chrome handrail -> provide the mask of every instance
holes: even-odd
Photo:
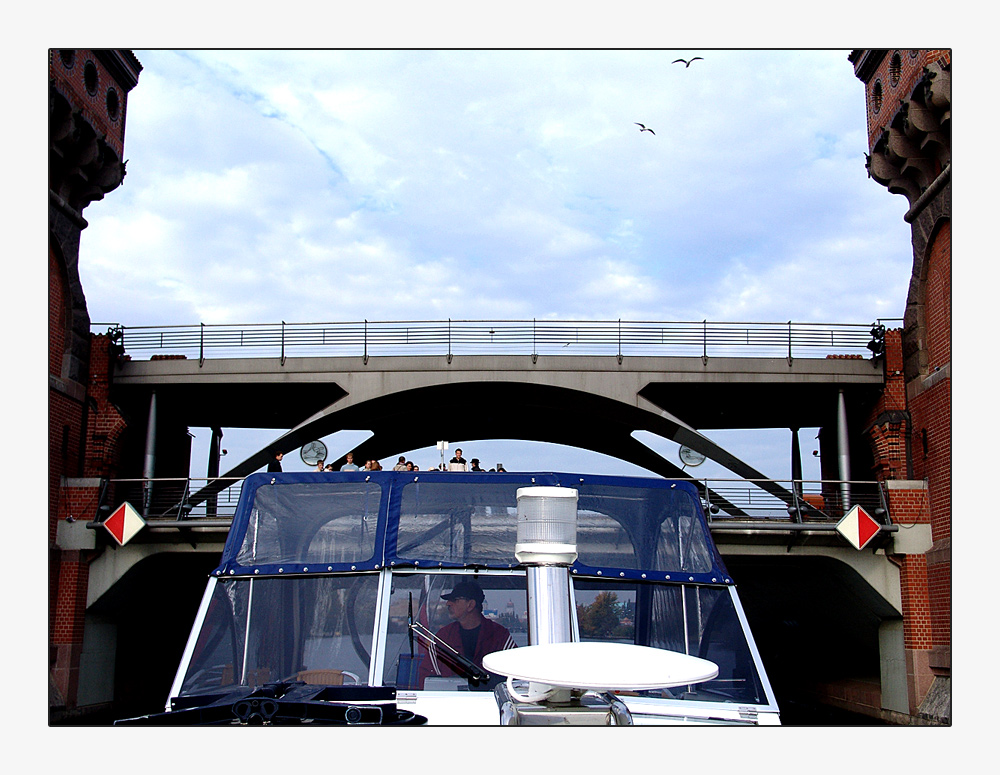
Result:
[[[291,357],[308,354],[358,355],[366,359],[374,355],[425,354],[458,355],[481,354],[519,354],[528,355],[607,354],[620,358],[629,355],[675,355],[706,358],[753,356],[781,357],[870,356],[871,324],[834,323],[669,321],[614,321],[527,319],[523,320],[447,320],[439,321],[376,321],[260,324],[207,324],[154,326],[92,325],[95,334],[103,326],[115,332],[126,352],[198,357],[202,362],[210,351],[223,358],[226,353],[239,353],[240,357]]]

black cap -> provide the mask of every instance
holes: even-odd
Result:
[[[473,600],[479,603],[483,603],[485,595],[483,591],[476,582],[467,581],[463,581],[456,584],[450,593],[440,595],[442,599],[449,600],[453,600],[457,598],[464,598]]]

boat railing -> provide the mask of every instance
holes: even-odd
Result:
[[[859,506],[882,525],[892,525],[885,484],[875,481],[693,478],[687,479],[698,487],[708,521],[713,530],[743,527],[762,529],[800,529],[831,530],[855,506]],[[107,479],[102,482],[97,511],[89,527],[99,526],[122,502],[129,502],[151,527],[180,528],[200,527],[227,528],[235,514],[244,477],[180,478],[129,478]],[[211,483],[211,495],[191,498]]]
[[[416,355],[531,355],[616,355],[620,359],[627,356],[750,357],[869,357],[877,350],[876,330],[885,330],[881,320],[868,324],[838,323],[675,321],[623,321],[526,319],[522,320],[446,320],[436,321],[374,321],[256,324],[205,324],[156,326],[92,325],[94,334],[104,329],[132,357],[180,358],[274,357],[331,356],[381,356]]]

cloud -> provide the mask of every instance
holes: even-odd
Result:
[[[239,313],[287,319],[321,311],[384,319],[435,314],[461,301],[485,314],[514,309],[533,315],[579,315],[582,308],[616,317],[755,315],[774,320],[834,306],[832,290],[883,307],[906,279],[907,245],[884,240],[889,195],[863,176],[863,94],[842,52],[711,51],[698,68],[669,67],[670,52],[347,52],[140,52],[146,69],[130,100],[127,156],[134,156],[123,196],[95,219],[84,248],[102,272],[115,272],[135,296],[153,292],[174,300],[171,310],[239,321]],[[861,267],[891,266],[890,283],[868,270],[852,290],[825,269],[828,261],[852,259]],[[249,303],[242,297],[271,276],[268,296]],[[88,298],[103,313],[107,288],[96,281]],[[656,136],[638,132],[637,119],[655,127]],[[848,239],[855,253],[836,249]],[[154,286],[141,289],[144,272]],[[781,292],[793,280],[795,294]]]
[[[530,318],[859,322],[902,314],[911,261],[904,201],[867,178],[863,158],[867,143],[863,88],[842,51],[708,51],[689,69],[669,62],[693,52],[618,50],[512,51],[174,51],[137,51],[145,69],[128,100],[125,185],[85,212],[90,224],[81,243],[81,273],[92,319],[133,325],[361,320]],[[651,126],[657,134],[640,133],[635,121]]]

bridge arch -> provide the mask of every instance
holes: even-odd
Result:
[[[289,428],[221,475],[225,479],[243,477],[269,464],[274,448],[288,454],[312,440],[344,430],[371,432],[372,436],[353,450],[356,457],[382,459],[444,439],[510,439],[556,443],[621,459],[655,474],[672,477],[685,475],[679,467],[632,436],[640,430],[697,450],[741,479],[766,481],[770,478],[703,435],[697,428],[840,427],[845,397],[848,425],[862,423],[883,381],[883,374],[866,361],[834,358],[712,358],[578,355],[565,356],[457,355],[453,356],[402,356],[260,359],[122,361],[115,376],[116,395],[140,417],[149,411],[151,391],[156,391],[159,405],[173,407],[172,422],[203,427]],[[777,484],[760,485],[785,503],[792,502],[792,494]]]
[[[433,445],[437,440],[449,438],[479,439],[504,438],[562,444],[611,456],[665,477],[686,477],[685,471],[632,436],[635,431],[647,431],[696,449],[740,476],[753,479],[767,478],[690,426],[639,395],[637,391],[606,391],[583,385],[533,383],[517,378],[486,379],[474,378],[425,383],[388,392],[382,385],[378,390],[350,392],[283,435],[229,472],[226,476],[242,476],[258,469],[269,460],[269,449],[276,447],[288,452],[313,439],[344,430],[368,430],[373,434],[353,450],[356,459],[382,459],[402,451]],[[343,458],[331,462],[338,468]]]

